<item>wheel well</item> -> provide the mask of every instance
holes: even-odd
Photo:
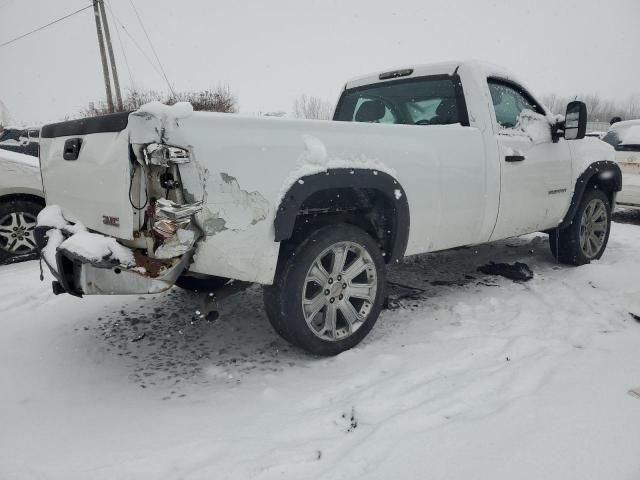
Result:
[[[45,206],[46,204],[44,198],[40,197],[36,195],[19,193],[9,194],[0,196],[0,202],[5,202],[13,200],[22,200],[31,201],[40,205]]]
[[[595,188],[600,190],[604,192],[609,200],[610,203],[613,207],[613,201],[614,193],[620,190],[617,180],[614,175],[607,175],[608,172],[603,172],[599,174],[594,174],[589,180],[586,185],[585,192]]]
[[[564,228],[570,225],[581,201],[583,194],[588,189],[597,188],[606,193],[611,205],[613,205],[613,201],[614,193],[620,191],[622,187],[622,176],[619,165],[612,161],[606,160],[592,163],[581,173],[576,182],[571,202],[564,218],[557,228]]]
[[[390,198],[379,190],[372,188],[362,188],[345,187],[323,189],[312,194],[304,200],[297,214],[292,235],[289,242],[295,244],[302,240],[312,231],[321,226],[337,223],[346,223],[354,225],[366,231],[379,245],[384,254],[387,264],[391,259],[390,252],[394,252],[396,237],[395,206]]]

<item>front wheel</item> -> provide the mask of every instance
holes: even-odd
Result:
[[[583,197],[570,225],[565,228],[551,231],[549,237],[550,247],[553,254],[559,262],[574,265],[588,264],[592,260],[599,259],[603,254],[606,248],[610,232],[611,220],[611,206],[607,195],[602,191],[595,188],[584,193]]]
[[[385,266],[381,251],[374,239],[361,229],[348,224],[337,224],[323,227],[313,232],[279,263],[275,283],[264,288],[264,299],[267,315],[274,329],[287,341],[313,354],[326,356],[335,355],[356,345],[366,336],[374,325],[381,311],[384,296],[385,276]]]

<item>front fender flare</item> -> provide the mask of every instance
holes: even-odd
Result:
[[[592,162],[580,175],[576,181],[575,187],[569,208],[564,218],[557,228],[565,228],[570,225],[577,210],[586,188],[594,180],[610,187],[613,192],[619,192],[622,188],[622,174],[619,166],[616,162],[608,160]]]
[[[409,207],[406,193],[397,180],[389,174],[377,170],[357,168],[334,168],[319,173],[303,176],[291,185],[280,201],[274,222],[275,234],[275,241],[280,242],[291,238],[294,230],[297,215],[304,201],[314,193],[324,190],[338,188],[364,188],[377,190],[388,199],[393,209],[392,216],[391,243],[392,247],[387,258],[388,262],[399,261],[404,255],[408,243],[410,220]]]

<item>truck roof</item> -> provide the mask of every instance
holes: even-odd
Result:
[[[453,74],[457,67],[465,66],[482,71],[487,76],[495,76],[516,81],[517,83],[522,84],[512,73],[503,67],[479,60],[469,59],[471,60],[439,62],[435,63],[411,65],[372,73],[349,80],[345,85],[345,89],[349,89],[391,80],[442,74]],[[385,74],[392,74],[395,72],[404,72],[401,76],[392,76],[385,78]],[[382,74],[383,78],[379,78]]]

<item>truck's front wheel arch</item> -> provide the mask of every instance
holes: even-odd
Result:
[[[280,202],[274,223],[276,241],[296,244],[313,230],[332,223],[346,223],[355,225],[368,233],[378,242],[386,263],[398,261],[404,256],[408,240],[410,222],[408,201],[406,193],[398,181],[388,174],[380,171],[368,169],[339,168],[303,177],[291,186]]]

